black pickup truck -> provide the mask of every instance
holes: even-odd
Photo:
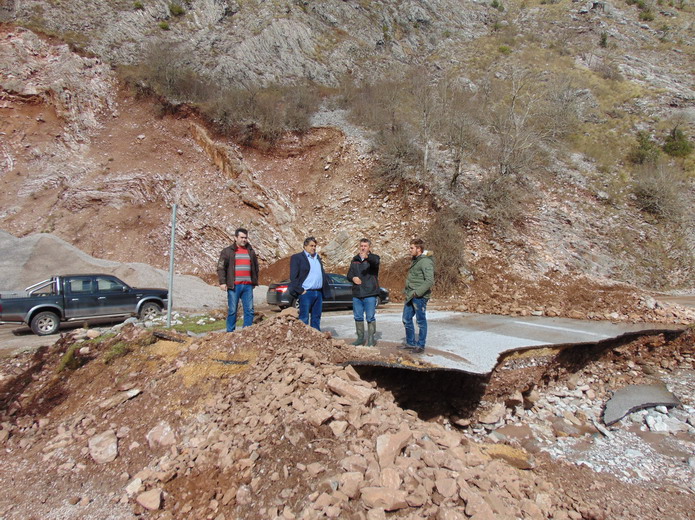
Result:
[[[62,321],[87,321],[91,319],[119,318],[138,315],[141,319],[151,319],[162,311],[168,305],[168,291],[164,289],[146,289],[130,287],[118,278],[107,274],[81,274],[56,276],[33,285],[20,292],[0,292],[0,323],[24,323],[30,326],[33,332],[38,335],[47,335],[56,333]]]

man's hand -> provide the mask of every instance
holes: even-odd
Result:
[[[227,290],[227,285],[225,284],[221,284],[219,285],[222,290],[225,291]]]
[[[356,276],[352,278],[353,283],[357,284],[355,285],[360,285],[362,282],[360,278]]]

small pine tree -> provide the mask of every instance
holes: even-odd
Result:
[[[670,132],[666,138],[663,147],[663,151],[673,157],[678,157],[682,158],[688,156],[693,150],[693,145],[684,134],[683,131],[676,126]]]
[[[628,159],[635,164],[639,164],[654,163],[658,159],[660,152],[658,145],[652,140],[648,132],[644,131],[639,131],[636,136],[637,142],[629,154]]]

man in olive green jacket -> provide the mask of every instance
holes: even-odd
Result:
[[[402,317],[405,329],[406,337],[404,348],[410,350],[414,353],[420,353],[424,352],[427,333],[426,306],[431,294],[431,289],[434,283],[434,261],[431,253],[424,250],[424,242],[417,238],[410,241],[410,252],[412,259],[406,280],[404,292],[406,297]],[[413,322],[415,316],[419,331],[417,343],[415,339],[415,331]]]

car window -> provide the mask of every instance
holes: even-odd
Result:
[[[337,274],[329,274],[329,277],[332,283],[341,284],[350,284],[350,282],[347,277]]]
[[[86,294],[92,292],[92,277],[75,277],[68,280],[68,291],[72,294]]]
[[[115,279],[110,277],[96,277],[96,281],[99,292],[123,292],[125,285],[121,283]]]

